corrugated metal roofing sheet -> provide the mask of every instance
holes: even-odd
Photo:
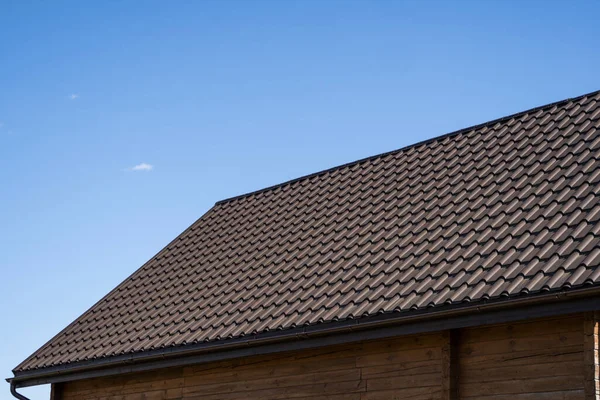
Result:
[[[568,289],[600,283],[600,93],[596,92],[447,135],[403,149],[363,160],[219,203],[118,287],[15,369],[21,371],[171,346],[226,339],[266,331],[367,316],[382,313],[408,313],[416,309],[504,297],[523,296],[547,290]]]

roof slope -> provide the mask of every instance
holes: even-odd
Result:
[[[249,334],[385,313],[408,313],[416,309],[568,289],[600,283],[600,91],[575,99],[567,100],[454,133],[396,151],[352,163],[257,192],[220,202],[119,286],[16,368],[15,372],[165,347],[210,341],[221,341]]]

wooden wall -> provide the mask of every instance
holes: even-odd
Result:
[[[582,314],[565,317],[465,329],[457,331],[418,335],[297,352],[247,358],[138,374],[76,381],[63,384],[55,400],[161,400],[172,399],[235,400],[239,399],[258,400],[294,399],[299,400],[375,400],[474,399],[495,400],[520,399],[565,400],[585,398],[586,363],[584,359],[584,336],[590,334],[590,325]]]
[[[523,323],[475,328],[462,331],[459,340],[459,388],[460,398],[466,399],[513,400],[529,399],[556,400],[584,399],[583,336],[584,323],[581,315],[561,319],[534,321]]]

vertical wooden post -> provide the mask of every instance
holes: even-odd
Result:
[[[50,400],[62,400],[63,396],[62,395],[62,390],[63,384],[61,383],[53,383],[51,385]]]
[[[595,400],[600,399],[599,383],[600,381],[600,372],[598,352],[599,348],[599,322],[600,312],[589,312],[585,313],[584,322],[584,380],[585,400]]]
[[[442,355],[441,359],[442,365],[442,400],[458,400],[458,394],[458,332],[457,330],[449,330],[443,332],[444,342],[442,346]]]

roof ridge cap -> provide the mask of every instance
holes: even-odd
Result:
[[[304,180],[323,175],[327,173],[358,164],[401,152],[413,148],[434,142],[453,136],[484,127],[489,126],[530,113],[551,108],[560,105],[594,95],[600,93],[600,89],[577,96],[568,98],[532,108],[488,121],[457,130],[410,144],[398,149],[370,156],[305,175],[260,189],[227,198],[215,202],[215,206],[221,205],[258,194],[279,188]]]

